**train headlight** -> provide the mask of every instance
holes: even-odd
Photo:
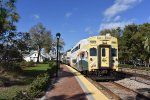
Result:
[[[91,66],[92,68],[97,66],[95,64]]]
[[[116,61],[112,60],[113,63]]]

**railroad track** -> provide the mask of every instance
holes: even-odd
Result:
[[[110,81],[112,82],[97,82],[91,79],[92,78],[86,78],[93,84],[102,92],[111,100],[150,100],[150,96],[146,95],[141,92],[141,93],[139,92],[124,86],[118,83],[114,82]]]
[[[144,78],[142,79],[150,80],[150,71],[138,70],[138,69],[124,68],[119,68],[118,71],[119,73],[123,73],[135,76],[140,77]]]
[[[144,83],[140,81],[135,80],[130,78],[126,78],[121,80],[115,81],[115,83],[128,89],[129,89],[137,94],[137,95],[141,97],[145,97],[150,100],[150,85]]]
[[[117,85],[113,82],[99,82],[99,84],[108,89],[115,94],[121,98],[121,99],[126,100],[130,100],[128,99],[132,100],[135,100],[136,98],[136,93],[133,92],[127,89]]]
[[[112,92],[118,96],[119,96],[120,99],[127,100],[149,100],[150,98],[138,92],[128,88],[115,82],[98,82],[99,84],[108,89]]]
[[[104,86],[100,84],[94,80],[90,79],[92,78],[86,77],[91,83],[105,95],[110,99],[108,100],[121,100],[121,98],[110,90]]]
[[[131,79],[133,79],[133,80],[144,83],[148,85],[150,85],[150,76],[143,75],[139,74],[135,73],[137,74],[126,72],[117,72],[117,75],[122,75],[124,78],[127,77],[135,77]],[[123,75],[124,75],[125,76],[123,76]]]
[[[127,78],[129,79],[127,81],[132,81],[133,80],[141,84],[145,84],[150,86],[150,84],[147,82],[143,82],[139,80],[137,80],[137,77],[133,76],[127,77],[125,77],[121,79],[117,80],[117,82],[113,81],[107,82],[96,82],[93,77],[88,76],[88,78],[85,74],[85,77],[101,91],[105,95],[110,99],[108,100],[150,100],[150,87],[148,87],[149,90],[145,92],[147,92],[146,94],[142,91],[137,91],[131,87],[131,88],[125,85],[124,86],[124,82],[123,84],[116,83],[121,80],[122,80],[125,82],[127,82],[124,80],[122,79]],[[145,78],[138,76],[139,77],[142,79],[144,79],[148,81],[149,79],[150,78]],[[136,79],[132,78],[135,77]],[[134,84],[135,83],[131,84],[134,85]],[[104,80],[103,78],[102,80]],[[135,86],[136,88],[136,85]]]
[[[146,79],[145,77],[144,77],[135,76],[130,78],[131,80],[135,80],[135,81],[149,85],[150,85],[150,79]]]

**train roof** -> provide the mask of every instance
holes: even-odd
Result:
[[[65,52],[70,52],[72,50],[70,49]]]
[[[71,50],[72,50],[81,43],[88,43],[88,39],[89,40],[93,38],[104,37],[110,37],[114,39],[118,39],[116,37],[109,35],[111,34],[105,34],[107,35],[102,35],[92,36],[88,38],[80,40],[77,44],[70,49]]]
[[[87,43],[88,41],[88,37],[87,39],[83,39],[79,41],[76,45],[71,48],[71,51],[73,49],[81,43]]]
[[[90,39],[96,37],[109,37],[116,38],[116,37],[109,35],[111,34],[105,34],[107,35],[102,35],[92,36],[86,39]]]

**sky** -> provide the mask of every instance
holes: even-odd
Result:
[[[40,22],[45,26],[47,30],[51,31],[51,32],[54,38],[57,32],[61,33],[61,38],[63,38],[65,42],[64,51],[68,50],[81,40],[92,36],[99,35],[99,32],[104,29],[109,29],[119,27],[123,28],[126,25],[134,23],[137,24],[142,24],[148,22],[150,23],[150,0],[17,0],[16,4],[17,12],[19,13],[20,17],[19,21],[17,24],[17,31],[20,32],[28,32],[32,26],[33,26]]]

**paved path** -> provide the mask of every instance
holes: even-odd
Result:
[[[47,100],[87,100],[85,93],[83,91],[75,77],[75,75],[71,72],[70,71],[65,65],[61,65],[61,69],[59,73],[59,78],[55,80],[53,87],[49,90],[46,96]]]
[[[80,73],[74,69],[66,65],[61,65],[61,69],[59,74],[59,78],[54,81],[53,84],[54,84],[53,86],[48,92],[46,96],[47,100],[108,100],[108,98],[99,90],[91,83]]]
[[[70,69],[68,70],[72,70],[71,71],[75,76],[76,79],[80,85],[84,92],[85,94],[86,92],[86,98],[87,96],[88,100],[108,100],[108,98],[98,89],[90,82],[80,73],[71,67],[67,66],[66,67]]]

